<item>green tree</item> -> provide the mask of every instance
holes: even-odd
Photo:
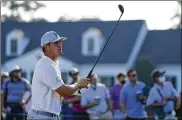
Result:
[[[181,28],[181,22],[182,24],[181,16],[182,18],[181,13],[182,1],[177,1],[178,6],[177,7],[176,11],[174,15],[171,19],[173,21],[177,20],[177,24],[176,22],[173,27],[176,28]]]
[[[144,82],[145,84],[146,82],[146,84],[149,89],[153,86],[154,82],[152,79],[151,74],[151,73],[155,68],[155,67],[149,60],[143,59],[139,59],[138,61],[137,59],[135,66],[134,67],[136,70],[138,74],[139,79],[138,77],[138,79]]]
[[[84,17],[79,20],[80,21],[100,21],[102,20],[98,17],[91,17],[87,18],[89,17]]]
[[[21,16],[20,13],[20,9],[23,9],[25,12],[30,13],[31,20],[34,20],[34,13],[39,9],[43,7],[45,7],[45,5],[39,2],[35,1],[2,1],[2,2],[1,6],[4,7],[8,8],[10,11],[10,15],[4,14],[5,15],[0,15],[2,16],[2,20],[4,21],[8,20],[15,21],[24,21]]]

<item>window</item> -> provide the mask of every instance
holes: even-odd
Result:
[[[18,46],[17,41],[18,43],[17,39],[11,39],[11,45],[10,49],[11,53],[17,53],[17,46],[18,48],[17,44]]]
[[[100,82],[104,84],[109,88],[111,88],[114,84],[115,81],[114,76],[100,76]]]
[[[88,38],[88,51],[89,53],[93,53],[94,49],[94,39],[92,38]]]
[[[90,28],[82,34],[82,54],[85,56],[95,56],[99,55],[100,51],[102,47],[103,41],[104,43],[104,38],[100,30],[96,28]]]
[[[174,76],[166,76],[166,81],[170,81],[173,85],[175,89],[176,87],[176,77]]]

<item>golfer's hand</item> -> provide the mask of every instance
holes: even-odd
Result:
[[[82,78],[77,82],[77,86],[80,88],[87,88],[88,84],[89,84],[89,80],[91,79],[87,78]]]

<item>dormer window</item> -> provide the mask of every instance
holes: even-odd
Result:
[[[94,52],[94,40],[91,36],[89,39],[88,37],[88,43],[87,41],[88,45],[87,44],[88,47],[88,53],[93,54]]]
[[[10,46],[11,52],[11,53],[16,55],[17,53],[18,48],[17,50],[18,46],[18,42],[17,39],[12,39],[10,40],[10,44],[11,48]]]
[[[24,32],[21,30],[15,29],[11,31],[7,34],[6,39],[6,55],[9,56],[17,56],[21,55],[26,48],[29,42],[29,39],[24,36]]]
[[[83,33],[82,38],[82,54],[85,56],[95,56],[99,55],[101,49],[104,41],[104,39],[99,29],[95,28],[91,28],[89,29],[85,32]]]

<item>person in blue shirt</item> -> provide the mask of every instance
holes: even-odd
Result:
[[[144,100],[138,98],[139,93],[141,96],[143,93],[144,88],[146,87],[145,83],[138,81],[137,73],[135,69],[130,69],[129,71],[128,69],[127,75],[129,80],[127,81],[121,90],[120,95],[120,100],[121,112],[125,114],[126,118],[126,120],[146,120],[147,116],[145,109],[145,104]]]
[[[152,107],[155,113],[155,118],[156,120],[160,119],[169,120],[176,120],[174,109],[175,109],[174,101],[176,101],[179,96],[178,92],[176,90],[173,86],[171,82],[167,81],[166,80],[164,75],[165,71],[161,71],[156,69],[152,72],[152,77],[155,83],[153,87],[151,89],[149,93],[149,95],[147,101],[147,106],[148,106]]]
[[[26,117],[25,107],[26,103],[28,103],[31,97],[31,96],[25,101],[24,99],[23,101],[23,96],[26,91],[32,92],[31,91],[31,87],[29,81],[21,77],[21,69],[18,65],[14,65],[12,69],[9,74],[10,78],[11,79],[7,79],[3,84],[2,90],[3,92],[3,98],[4,98],[2,102],[2,106],[3,108],[6,112],[6,120],[14,120],[12,119],[20,120],[24,120]]]
[[[91,86],[86,90],[85,91],[81,97],[81,104],[82,108],[87,109],[87,113],[89,114],[90,120],[113,120],[113,116],[112,113],[113,109],[112,106],[112,102],[110,98],[110,95],[108,89],[105,85],[98,82],[99,78],[97,74],[92,74],[90,78],[90,80]]]

